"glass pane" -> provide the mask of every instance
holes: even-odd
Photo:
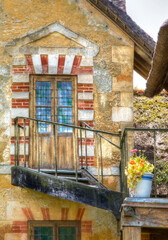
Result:
[[[40,120],[52,121],[51,120],[51,107],[47,107],[47,106],[51,106],[51,82],[38,81],[37,83],[36,81],[36,106],[39,106],[37,107],[36,108],[36,118]],[[51,128],[50,125],[43,123],[39,123],[39,127],[38,131],[41,133],[51,132]]]
[[[58,82],[57,85],[58,95],[57,93],[58,97],[57,95],[58,99],[58,105],[61,106],[72,106],[72,82]]]
[[[72,120],[72,82],[64,82],[60,81],[62,82],[57,82],[57,89],[58,91],[57,96],[58,100],[57,111],[57,121],[60,123],[68,124],[72,124],[73,123]],[[64,127],[63,126],[59,126],[58,128],[58,132],[64,132],[64,133],[68,132],[72,132],[72,128]]]
[[[36,118],[40,120],[51,121],[51,107],[36,107]],[[51,132],[51,125],[49,124],[43,123],[39,123],[39,126],[38,131],[41,133]]]
[[[35,227],[34,230],[34,239],[39,240],[53,240],[53,228],[51,227]]]
[[[51,82],[42,82],[38,81],[40,82],[36,82],[36,105],[51,105]]]
[[[59,240],[76,240],[76,228],[74,227],[59,227]]]

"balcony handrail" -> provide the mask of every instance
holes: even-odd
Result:
[[[82,152],[83,151],[82,140],[83,139],[82,135],[82,131],[84,131],[85,135],[84,139],[85,143],[85,163],[86,169],[88,169],[87,154],[87,132],[91,132],[95,134],[96,138],[96,146],[97,168],[98,184],[100,187],[102,182],[103,184],[103,166],[102,149],[102,145],[101,140],[102,138],[110,144],[119,149],[121,147],[115,144],[107,138],[102,135],[103,134],[109,134],[107,135],[118,137],[120,140],[121,136],[121,132],[117,133],[113,133],[94,129],[84,122],[81,123],[82,126],[78,126],[67,124],[50,121],[42,120],[34,118],[24,117],[19,117],[19,116],[14,119],[15,127],[15,165],[19,166],[20,146],[20,140],[19,142],[20,134],[20,129],[23,129],[24,149],[24,167],[26,167],[26,120],[35,122],[35,133],[34,133],[36,138],[35,142],[37,151],[36,152],[36,160],[38,172],[42,171],[41,170],[41,166],[39,150],[39,133],[40,133],[38,129],[39,124],[42,123],[48,124],[53,126],[53,130],[52,128],[51,132],[53,135],[54,141],[54,162],[55,166],[54,169],[56,178],[57,176],[57,164],[56,141],[56,136],[57,126],[61,126],[65,127],[72,128],[73,142],[73,150],[74,162],[76,181],[78,181],[78,161],[79,156],[77,156],[77,150],[79,150],[79,141],[80,139],[81,155],[81,168],[84,168]],[[19,120],[23,120],[23,125],[19,125]],[[76,135],[76,130],[79,130],[80,134],[77,134]],[[100,157],[101,167],[99,164],[99,159]],[[101,173],[101,180],[100,177],[100,171]],[[81,127],[84,125],[86,127]],[[77,140],[77,135],[78,135],[78,139]]]

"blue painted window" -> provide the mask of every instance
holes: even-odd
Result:
[[[51,82],[38,81],[37,83],[36,81],[36,118],[40,120],[51,121],[51,86]],[[51,126],[48,124],[43,123],[39,123],[39,129],[38,129],[40,133],[46,133],[51,132]]]
[[[73,122],[72,105],[72,82],[59,81],[58,83],[57,81],[57,116],[57,120],[59,123],[70,124],[70,126]],[[72,132],[72,128],[70,128],[63,126],[59,126],[58,128],[58,132],[63,133]]]

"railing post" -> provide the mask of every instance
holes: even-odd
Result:
[[[98,187],[100,187],[100,171],[99,160],[98,147],[98,135],[96,131],[96,148],[97,162],[98,176]]]
[[[122,169],[123,155],[123,143],[121,137],[121,129],[118,130],[120,142],[120,153],[121,157],[120,166],[120,191],[123,192],[123,180]]]
[[[100,142],[99,140],[100,148],[100,155],[101,167],[101,171],[102,183],[103,185],[103,168],[102,155],[102,148],[101,135],[100,138]]]
[[[74,154],[74,158],[75,172],[76,181],[78,181],[78,177],[77,166],[77,160],[76,147],[76,141],[75,128],[73,128],[73,144]]]
[[[38,172],[40,172],[40,164],[39,151],[39,140],[38,127],[38,121],[36,121],[36,138],[37,152],[37,156],[38,168]]]
[[[56,144],[56,129],[57,131],[56,126],[54,123],[53,127],[54,141],[54,155],[55,169],[55,175],[57,178],[57,157]]]
[[[155,199],[157,196],[157,190],[156,175],[156,132],[154,129],[154,189]]]
[[[88,169],[87,160],[87,140],[86,129],[86,125],[85,128],[85,159],[86,165],[86,169]]]
[[[82,130],[80,128],[80,138],[81,152],[81,168],[83,168],[83,160],[82,147]]]
[[[15,167],[17,163],[17,130],[18,132],[17,127],[17,123],[18,119],[15,119],[14,122],[15,126],[14,130],[15,128]]]
[[[18,118],[17,120],[17,166],[19,166],[19,160],[20,146],[19,140],[20,136],[20,131],[18,123]]]
[[[127,182],[127,178],[125,174],[125,169],[127,165],[128,161],[128,140],[127,135],[128,137],[127,133],[127,129],[125,132],[125,136],[124,149],[125,155],[124,160],[124,164],[123,168],[124,172],[124,190],[125,194],[129,194],[128,191]]]
[[[26,167],[26,129],[25,118],[24,121],[24,167]]]

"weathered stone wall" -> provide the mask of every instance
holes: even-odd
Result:
[[[143,90],[134,90],[134,126],[138,128],[160,128],[167,129],[168,127],[167,116],[168,112],[167,93],[163,92],[159,95],[152,98],[148,98],[143,96]],[[168,192],[168,152],[168,132],[156,132],[156,145],[157,177],[157,194],[161,196],[167,196]],[[135,147],[140,150],[144,150],[148,160],[152,162],[154,161],[154,140],[152,132],[139,132],[134,135],[135,143]]]
[[[83,63],[79,67],[80,73],[78,77],[78,101],[78,121],[88,121],[93,128],[117,133],[118,129],[122,129],[126,126],[132,126],[133,118],[133,109],[132,78],[133,66],[134,44],[126,35],[85,0],[80,0],[77,2],[74,0],[43,1],[37,0],[27,1],[17,0],[14,2],[10,0],[4,0],[2,6],[2,16],[0,50],[0,81],[1,85],[0,94],[0,169],[1,173],[8,172],[7,166],[3,167],[1,165],[10,165],[13,161],[14,150],[13,145],[14,138],[13,122],[13,118],[18,115],[25,113],[29,116],[28,100],[29,88],[29,74],[33,74],[38,73],[39,68],[32,64],[33,55],[36,54],[39,60],[42,54],[49,56],[52,54],[51,48],[57,49],[57,54],[65,55],[71,60],[71,55],[82,57]],[[43,208],[52,205],[51,213],[58,202],[62,203],[62,208],[66,201],[58,200],[54,199],[55,203],[53,208],[53,198],[48,197],[25,189],[22,189],[11,186],[9,182],[10,176],[2,174],[1,178],[6,179],[7,183],[0,181],[1,190],[3,199],[2,204],[2,219],[0,225],[2,229],[1,233],[12,233],[12,226],[14,219],[18,215],[17,221],[25,221],[25,216],[22,209],[19,216],[17,209],[21,205],[20,209],[29,207],[29,202],[31,202],[38,219],[42,218],[39,208],[36,208],[38,203]],[[99,210],[85,206],[88,210],[88,215],[94,212],[94,221],[96,225],[91,235],[87,235],[84,239],[117,239],[116,234],[117,225],[111,214],[105,211]],[[119,177],[117,171],[120,161],[120,150],[105,143],[103,145],[103,155],[105,170],[105,183],[113,189],[119,190]],[[99,50],[97,54],[87,57],[87,46],[90,42],[97,46]],[[57,23],[65,29],[65,33],[52,30],[48,32],[47,25]],[[15,232],[15,239],[26,239],[26,232],[21,238],[21,233]],[[107,222],[108,215],[113,218],[108,221],[108,227],[104,229],[103,224],[97,220]],[[67,32],[76,34],[79,41],[73,40],[74,35],[70,38]],[[5,240],[14,239],[12,235],[5,235]],[[72,209],[76,208],[79,204],[67,202],[72,205]],[[20,106],[19,96],[22,99],[22,105],[25,109],[18,107]],[[30,34],[42,28],[44,29],[39,33]],[[45,56],[40,59],[45,66]],[[11,208],[14,214],[9,217]],[[45,67],[45,71],[39,73],[48,74]],[[35,47],[38,52],[31,52]],[[114,143],[118,143],[117,139],[113,138]],[[95,161],[94,155],[90,164]],[[11,45],[5,48],[7,43],[11,43]],[[75,52],[76,48],[83,50]],[[20,38],[25,35],[29,36],[26,38]],[[95,172],[95,167],[90,170]],[[35,72],[31,72],[34,67],[35,68]],[[45,53],[40,52],[45,49]],[[17,92],[21,92],[18,97]],[[64,53],[59,49],[63,49]]]
[[[117,223],[115,218],[111,212],[103,210],[97,208],[82,204],[76,203],[70,201],[52,197],[47,195],[23,188],[11,186],[11,180],[9,175],[1,175],[0,178],[1,186],[0,203],[0,239],[7,240],[16,240],[27,239],[27,220],[81,220],[81,232],[82,240],[86,240],[93,239],[91,240],[104,239],[109,240],[113,239],[118,240],[120,239],[116,226]]]

